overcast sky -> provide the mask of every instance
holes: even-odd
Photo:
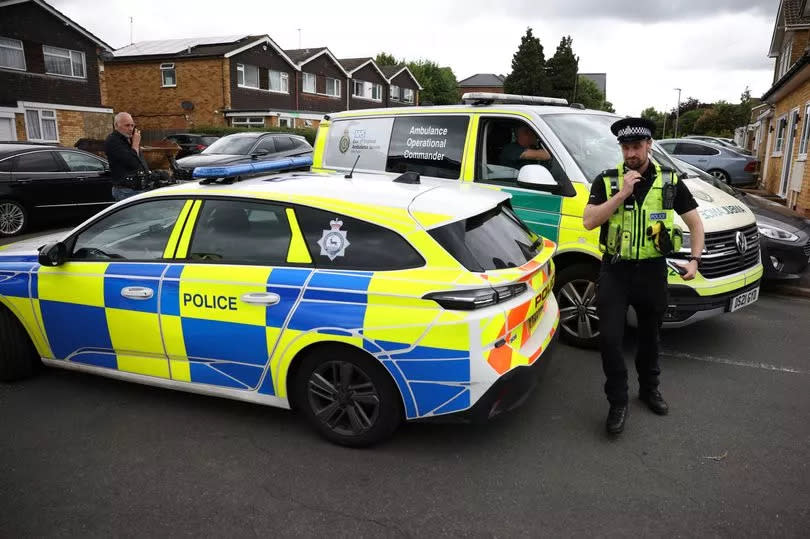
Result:
[[[603,72],[607,74],[607,96],[619,113],[636,115],[649,105],[661,110],[675,107],[678,92],[673,88],[682,87],[681,100],[692,97],[709,103],[721,99],[736,103],[747,85],[756,98],[771,86],[774,60],[767,57],[779,0],[568,0],[556,1],[520,0],[412,1],[407,2],[310,0],[294,2],[236,0],[177,2],[146,0],[49,0],[51,4],[116,49],[130,43],[130,15],[134,18],[133,33],[134,41],[241,34],[268,34],[284,49],[298,48],[303,47],[327,46],[339,58],[374,56],[382,50],[407,60],[424,58],[452,68],[459,81],[475,73],[509,74],[512,56],[528,26],[541,41],[547,58],[553,54],[562,36],[572,35],[574,52],[580,57],[580,72]]]

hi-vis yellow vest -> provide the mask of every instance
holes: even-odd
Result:
[[[650,160],[650,164],[655,167],[655,175],[653,184],[640,207],[637,202],[632,210],[626,210],[623,203],[610,218],[608,222],[608,234],[600,236],[600,245],[603,251],[611,255],[620,254],[621,259],[628,260],[649,259],[664,256],[656,248],[653,240],[647,237],[646,230],[660,220],[671,234],[674,228],[674,209],[664,209],[662,191],[664,185],[671,182],[674,188],[678,180],[676,173],[669,170],[662,171],[661,166]],[[624,175],[622,163],[616,169],[604,171],[603,178],[608,199],[622,189]],[[617,238],[610,238],[610,234],[618,234]]]

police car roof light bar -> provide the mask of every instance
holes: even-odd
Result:
[[[215,167],[198,167],[193,170],[192,178],[202,180],[200,183],[204,185],[214,183],[218,180],[223,179],[232,179],[230,183],[237,180],[238,176],[253,175],[268,172],[275,172],[283,170],[311,166],[313,161],[311,155],[307,156],[285,158],[271,161]]]
[[[546,105],[555,106],[569,106],[567,99],[538,96],[528,96],[512,94],[506,94],[483,92],[467,92],[462,95],[462,102],[474,105],[485,105],[497,103],[502,104]]]

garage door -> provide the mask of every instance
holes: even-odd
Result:
[[[14,123],[14,120],[10,118],[0,118],[0,141],[12,141],[16,140],[16,135]]]

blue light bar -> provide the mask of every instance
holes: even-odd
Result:
[[[274,172],[287,169],[311,166],[313,162],[311,154],[308,156],[285,158],[277,160],[226,166],[218,166],[198,167],[193,170],[192,178],[197,179],[228,178],[244,175],[251,175],[269,172]]]

